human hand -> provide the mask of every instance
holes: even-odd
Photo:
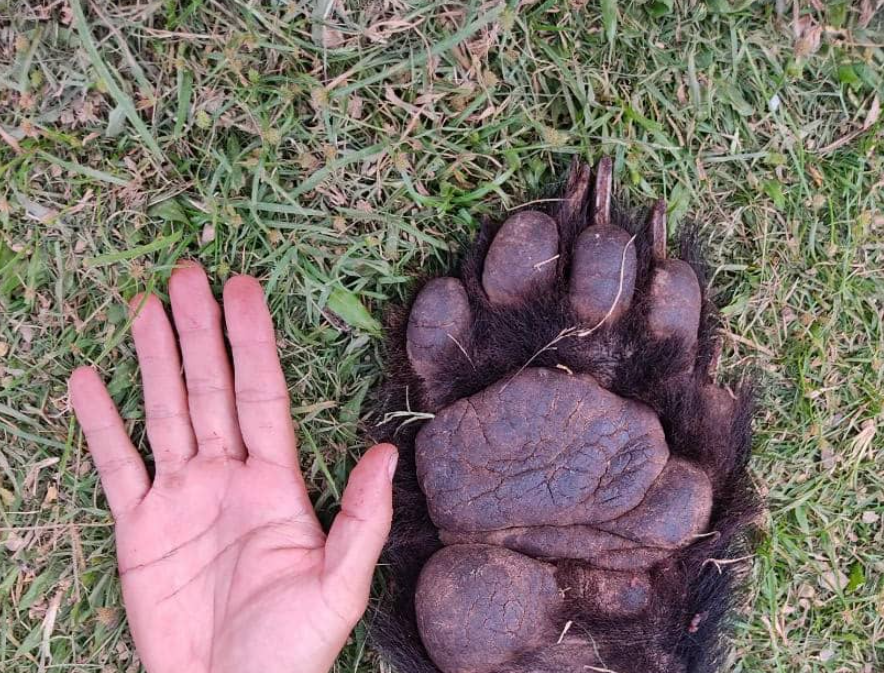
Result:
[[[352,472],[340,511],[326,538],[316,517],[300,472],[287,388],[277,355],[273,327],[260,284],[250,276],[233,277],[224,287],[224,317],[233,357],[231,368],[221,330],[221,313],[202,268],[189,262],[173,272],[170,284],[171,304],[186,377],[184,382],[175,334],[158,297],[134,298],[132,308],[141,307],[132,327],[144,388],[147,431],[157,469],[152,483],[99,376],[89,367],[78,368],[70,379],[71,399],[115,518],[118,561],[128,621],[138,653],[148,673],[198,673],[247,672],[326,673],[366,607],[373,570],[390,528],[391,480],[398,454],[391,444],[372,446]]]

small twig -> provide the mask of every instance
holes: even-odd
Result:
[[[224,37],[208,34],[188,32],[180,32],[157,29],[146,27],[141,27],[139,32],[142,32],[148,36],[160,39],[200,40],[216,42],[222,42]]]
[[[592,328],[577,334],[578,337],[582,337],[589,336],[600,328],[609,318],[613,313],[619,302],[623,291],[625,276],[625,261],[627,250],[633,245],[637,235],[633,235],[624,247],[621,259],[619,284],[617,293],[609,309],[603,318]]]
[[[399,418],[408,418],[401,425],[403,426],[416,421],[425,420],[431,420],[435,418],[435,414],[418,412],[411,410],[409,390],[406,386],[406,398],[405,402],[406,410],[400,411],[389,412],[385,414],[383,419],[378,425],[382,425]]]
[[[571,335],[575,332],[576,328],[570,327],[563,330],[552,340],[535,353],[510,379],[503,387],[500,392],[503,392],[512,380],[519,376],[522,372],[532,364],[535,359],[548,350],[554,347],[557,343]]]
[[[775,357],[775,353],[770,349],[749,339],[726,330],[723,334],[736,342],[752,348],[770,357]]]
[[[472,367],[475,372],[476,366],[466,350],[458,340],[454,336],[449,333],[446,333],[446,336],[454,342],[466,358]]]
[[[537,263],[532,266],[536,270],[540,270],[541,268],[549,263],[559,259],[560,255],[558,254],[550,258]]]
[[[507,212],[510,212],[514,210],[522,209],[528,206],[536,204],[545,203],[556,203],[560,202],[565,201],[565,199],[559,198],[550,198],[546,199],[539,199],[532,201],[521,203],[519,205],[503,209]]]
[[[733,559],[714,559],[710,558],[705,560],[701,566],[702,569],[709,563],[714,564],[720,575],[721,574],[723,566],[733,565],[739,563],[752,559],[755,555],[748,555]]]
[[[0,527],[0,533],[21,532],[41,532],[60,529],[81,528],[111,528],[115,525],[113,521],[108,522],[80,523],[66,523],[50,524],[27,526],[20,526]]]

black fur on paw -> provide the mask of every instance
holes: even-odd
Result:
[[[382,421],[372,434],[400,446],[400,465],[395,481],[393,530],[384,555],[388,585],[371,627],[374,643],[398,673],[572,672],[603,669],[624,673],[708,673],[716,670],[724,655],[727,620],[745,570],[749,531],[759,507],[747,473],[752,405],[751,386],[743,380],[728,389],[714,384],[718,348],[715,311],[707,297],[706,275],[694,228],[682,230],[677,258],[667,258],[665,204],[659,201],[644,219],[620,214],[611,201],[612,163],[604,158],[595,170],[575,162],[555,206],[543,212],[525,207],[500,223],[486,222],[459,266],[451,275],[422,282],[413,300],[387,317],[387,376],[377,398]]]

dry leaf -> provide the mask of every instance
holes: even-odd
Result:
[[[354,95],[349,98],[347,106],[347,111],[349,116],[354,119],[361,119],[362,117],[363,104],[364,102],[362,98],[357,95]]]
[[[871,103],[862,127],[863,130],[867,130],[878,121],[880,117],[881,107],[879,96],[875,95]]]
[[[831,445],[827,440],[822,440],[820,450],[820,458],[823,468],[829,471],[833,470],[837,464],[837,457],[832,449]]]
[[[7,550],[14,553],[23,548],[27,543],[26,539],[14,533],[10,533],[4,542],[4,545]]]
[[[407,31],[419,25],[422,22],[412,23],[399,19],[389,19],[391,20],[377,22],[371,25],[364,31],[364,35],[372,42],[382,44],[386,44],[393,35],[402,32]]]
[[[51,649],[50,645],[51,639],[62,598],[66,590],[66,586],[56,591],[50,602],[44,617],[42,625],[41,654],[45,661],[51,662]]]
[[[824,648],[819,654],[819,660],[823,662],[827,662],[831,660],[835,655],[834,649],[830,648]]]
[[[474,115],[470,116],[470,122],[477,124],[482,122],[489,117],[493,115],[497,112],[497,108],[492,105],[488,105],[481,113]]]
[[[16,193],[16,197],[19,203],[24,209],[28,216],[45,224],[53,222],[59,215],[58,211],[31,200],[23,195]]]
[[[48,485],[46,493],[43,502],[43,506],[46,506],[58,500],[58,489],[53,485]]]
[[[866,454],[870,448],[876,434],[876,422],[872,419],[868,419],[863,422],[861,431],[857,435],[851,442],[851,453],[857,463],[863,460]]]
[[[344,42],[343,34],[337,29],[327,27],[323,27],[321,31],[321,45],[326,48],[333,49],[340,47]]]
[[[824,573],[819,578],[819,583],[822,588],[834,592],[843,591],[847,586],[849,582],[849,577],[839,569],[835,569]]]
[[[811,16],[806,16],[796,19],[793,23],[793,28],[796,38],[793,49],[793,53],[797,59],[801,59],[817,52],[820,47],[823,28]]]
[[[18,333],[26,344],[30,344],[35,336],[34,331],[34,327],[29,324],[21,324],[13,330]]]
[[[200,238],[200,244],[205,245],[215,240],[215,227],[210,224],[206,224],[201,233]]]
[[[60,459],[57,457],[50,457],[33,464],[28,471],[23,483],[23,490],[28,491],[35,492],[39,481],[39,477],[41,470],[59,463]]]
[[[424,107],[419,107],[406,102],[399,97],[394,91],[392,85],[385,85],[385,98],[395,106],[405,110],[410,114],[415,116],[422,115],[429,119],[434,120],[436,115]]]
[[[16,139],[12,135],[6,131],[2,125],[0,125],[0,139],[7,143],[17,155],[22,153],[23,151]]]

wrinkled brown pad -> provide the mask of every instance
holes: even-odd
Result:
[[[495,544],[541,559],[575,559],[587,561],[596,567],[614,570],[634,570],[645,569],[670,556],[671,549],[650,547],[614,534],[608,533],[588,525],[517,527],[495,531],[467,533],[440,531],[440,540],[446,544],[463,544],[472,543]]]
[[[458,401],[441,411],[418,435],[416,453],[419,481],[427,497],[431,517],[439,529],[468,532],[525,526],[585,524],[609,521],[637,507],[666,464],[668,451],[659,421],[649,408],[604,391],[591,376],[540,368],[528,368],[513,378],[504,380],[469,398]]]
[[[681,459],[669,459],[663,471],[647,490],[639,505],[619,517],[592,525],[584,524],[569,524],[563,518],[557,523],[533,526],[516,526],[488,532],[467,532],[440,530],[440,538],[447,544],[479,543],[496,544],[539,558],[585,560],[600,568],[616,570],[635,570],[648,568],[668,555],[672,551],[690,544],[706,530],[711,510],[712,494],[710,481],[703,471]]]
[[[516,658],[521,653],[535,649],[555,635],[554,616],[562,601],[556,581],[554,567],[500,547],[479,545],[450,546],[436,553],[422,571],[415,598],[418,622],[427,649],[434,662],[444,671],[457,671],[461,673],[487,673]]]

